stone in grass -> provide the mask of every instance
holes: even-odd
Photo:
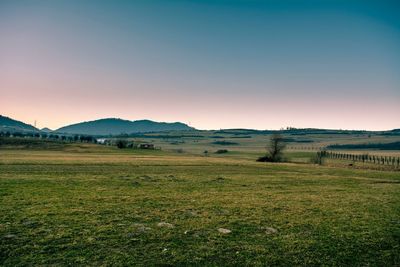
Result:
[[[265,227],[264,230],[265,228],[265,233],[269,235],[275,234],[279,231],[278,230],[272,227]]]
[[[229,180],[227,178],[220,176],[216,178],[213,180],[216,182],[223,182]]]
[[[144,233],[152,230],[151,229],[150,227],[146,227],[145,225],[137,223],[138,224],[134,224],[137,233]]]
[[[183,234],[191,236],[195,238],[198,238],[202,236],[206,236],[206,233],[204,231],[198,230],[187,230],[183,232],[185,233]]]
[[[186,210],[183,215],[185,217],[199,217],[198,213],[196,212],[198,211],[190,210]]]
[[[4,238],[7,239],[11,239],[16,238],[16,235],[12,234],[8,234],[4,235]]]
[[[223,234],[227,234],[231,233],[231,230],[223,228],[219,228],[218,231],[219,232]]]
[[[173,228],[174,228],[174,225],[166,222],[161,222],[157,224],[158,227]]]
[[[146,175],[141,175],[143,176],[138,176],[137,179],[144,181],[154,182],[158,180],[157,179],[153,177]]]
[[[34,221],[30,220],[26,220],[22,222],[23,225],[28,227],[32,227],[33,228],[38,226],[38,223]]]

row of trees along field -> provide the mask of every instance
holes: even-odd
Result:
[[[0,132],[0,137],[19,138],[34,138],[50,140],[58,141],[75,142],[96,143],[97,143],[97,141],[95,137],[88,135],[65,135],[52,133],[32,132],[12,132],[6,131],[8,132]]]
[[[357,154],[343,153],[328,151],[319,151],[318,153],[317,151],[318,158],[324,158],[324,157],[333,159],[348,160],[366,163],[378,164],[383,165],[389,165],[399,167],[400,165],[400,157],[388,156],[383,156],[364,154]]]

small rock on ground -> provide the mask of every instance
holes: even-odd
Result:
[[[140,224],[134,224],[134,225],[136,228],[136,232],[140,233],[144,233],[145,232],[151,231],[151,228],[149,227],[144,226],[146,225]]]
[[[270,227],[266,227],[265,230],[266,234],[275,234],[279,231],[277,229]]]
[[[164,222],[161,222],[156,225],[159,227],[172,228],[175,226],[172,224]]]
[[[218,231],[219,232],[223,234],[227,234],[231,233],[231,230],[223,228],[219,228]]]

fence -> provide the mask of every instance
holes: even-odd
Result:
[[[324,157],[334,159],[345,160],[349,160],[359,162],[375,164],[393,166],[399,168],[400,166],[400,157],[388,156],[381,156],[365,154],[351,154],[343,153],[328,151],[320,151],[318,152],[317,153],[318,157]]]

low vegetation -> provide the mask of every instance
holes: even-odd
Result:
[[[232,145],[239,145],[239,143],[230,141],[216,141],[212,142],[212,144],[217,145],[225,145],[223,146]]]
[[[127,140],[121,139],[119,139],[115,141],[115,145],[120,149],[127,148],[129,144],[129,142]]]
[[[386,150],[400,150],[400,142],[392,142],[390,143],[373,143],[353,144],[338,144],[330,145],[326,148],[331,149],[367,149]]]

